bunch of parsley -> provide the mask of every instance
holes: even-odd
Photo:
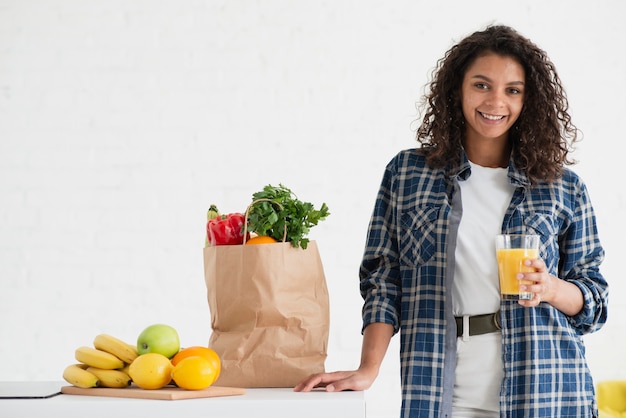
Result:
[[[263,190],[253,194],[253,203],[248,211],[248,230],[259,235],[270,236],[278,241],[289,242],[295,247],[307,248],[309,241],[307,236],[311,228],[327,217],[330,213],[326,204],[322,203],[320,209],[315,209],[312,203],[300,201],[290,189],[281,184],[277,187],[270,185],[265,186]],[[284,236],[286,226],[286,236]]]

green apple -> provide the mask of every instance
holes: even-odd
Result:
[[[137,346],[138,354],[155,353],[161,354],[170,359],[180,350],[180,342],[178,332],[172,327],[165,324],[153,324],[143,330],[138,337],[137,342]]]

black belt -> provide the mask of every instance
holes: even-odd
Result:
[[[498,311],[494,313],[473,316],[469,316],[469,335],[479,335],[494,332],[501,330],[500,317],[500,312]],[[463,336],[463,316],[455,318],[457,329],[457,337]]]

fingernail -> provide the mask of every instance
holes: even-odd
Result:
[[[327,386],[326,389],[327,392],[333,392],[335,389],[334,385],[331,384]]]

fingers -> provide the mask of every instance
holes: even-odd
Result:
[[[355,378],[356,374],[352,372],[344,373],[346,372],[340,372],[335,376],[336,378],[333,382],[329,382],[326,386],[326,391],[331,392],[349,390],[362,390],[363,388],[358,385]]]
[[[317,374],[311,376],[300,382],[294,387],[294,392],[309,392],[314,388],[319,386],[322,381],[322,374]]]
[[[305,379],[299,383],[294,387],[294,391],[299,392],[308,392],[315,388],[320,387],[327,387],[327,391],[331,391],[335,390],[335,386],[333,383],[343,378],[343,372],[334,372],[332,373],[321,373],[312,375]]]
[[[517,278],[531,283],[520,285],[520,291],[533,293],[533,298],[530,300],[520,301],[520,304],[527,307],[536,306],[541,302],[549,299],[552,286],[552,276],[547,272],[547,268],[542,258],[524,260],[524,265],[528,267],[532,267],[535,271],[531,273],[520,273]]]
[[[331,392],[349,390],[364,390],[371,386],[372,379],[362,373],[355,371],[341,371],[337,372],[316,374],[308,377],[299,383],[294,387],[294,391],[299,392],[308,392],[319,387],[325,387],[327,392]]]

